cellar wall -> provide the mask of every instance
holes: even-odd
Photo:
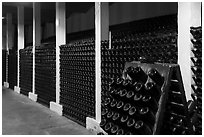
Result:
[[[110,12],[109,10],[110,16],[110,25],[114,25],[143,19],[172,14],[176,14],[177,12],[177,3],[172,3],[174,2],[168,3],[164,2],[150,3],[139,2],[132,3],[124,2],[126,3],[119,2],[118,3],[114,3],[110,4]],[[69,34],[70,33],[87,30],[94,29],[95,24],[94,17],[94,7],[92,7],[85,13],[73,13],[70,17],[66,19],[67,23],[66,24],[67,33]],[[55,23],[53,22],[47,22],[44,26],[43,30],[44,34],[42,34],[42,38],[44,39],[55,36]],[[29,34],[26,43],[31,43],[32,41],[32,27],[30,24],[29,29],[27,34]]]

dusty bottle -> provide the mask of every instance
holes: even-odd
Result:
[[[153,68],[149,70],[151,71],[148,72],[149,77],[160,86],[162,86],[164,82],[164,77],[160,76],[162,75],[157,71],[158,70]]]
[[[156,98],[154,99],[158,102],[160,98],[161,92],[158,88],[157,90],[156,84],[152,82],[148,82],[145,87],[146,88],[146,92],[152,96],[150,97]]]
[[[135,133],[142,135],[151,135],[152,133],[152,131],[147,124],[146,124],[142,121],[140,120],[135,122],[135,127],[134,125],[135,129]]]

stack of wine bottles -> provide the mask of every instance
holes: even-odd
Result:
[[[71,43],[70,43],[66,45],[61,45],[60,48],[60,98],[60,102],[63,106],[63,115],[79,123],[80,124],[85,126],[86,122],[86,117],[95,117],[95,41],[92,39],[86,40],[88,39],[80,41]]]
[[[8,73],[9,71],[8,76],[8,78],[9,88],[14,89],[14,86],[18,85],[17,84],[17,54],[15,50],[11,50],[9,51],[8,60]]]
[[[37,101],[43,104],[44,105],[48,106],[50,105],[50,101],[56,101],[56,55],[55,44],[49,43],[50,44],[46,44],[39,46],[36,47],[35,56],[35,89],[36,93],[38,96]]]
[[[157,17],[155,20],[148,22],[149,20],[143,22],[138,28],[134,28],[133,30],[112,32],[111,48],[108,41],[101,41],[102,53],[102,95],[108,88],[108,79],[112,77],[117,77],[121,74],[124,67],[125,62],[136,61],[140,61],[138,60],[149,62],[172,63],[176,64],[178,55],[177,54],[177,25],[176,16],[170,17],[161,22]],[[143,28],[143,24],[149,24],[144,26]],[[144,30],[139,29],[142,27]]]
[[[19,54],[19,60],[20,74],[19,79],[20,84],[19,82],[20,89],[20,93],[24,94],[24,95],[28,96],[28,93],[31,92],[32,92],[32,88],[33,74],[33,61],[32,46],[28,47],[24,48],[26,49],[20,49]]]
[[[160,64],[149,64],[137,62],[133,62],[131,63],[126,63],[125,68],[123,72],[122,77],[114,78],[110,81],[109,88],[106,95],[102,97],[102,119],[100,125],[101,127],[106,133],[116,135],[138,135],[163,134],[187,134],[191,131],[190,126],[188,122],[188,113],[187,104],[185,98],[185,94],[183,88],[179,67],[178,65]]]
[[[202,27],[191,27],[190,31],[192,35],[192,37],[191,41],[193,46],[192,47],[192,56],[191,58],[192,64],[191,68],[192,72],[192,76],[193,82],[191,86],[193,91],[194,92],[196,96],[196,100],[197,104],[196,108],[197,120],[198,118],[197,122],[192,123],[195,125],[195,134],[201,135],[202,133]]]
[[[3,85],[5,81],[6,83],[6,57],[7,51],[6,50],[2,50],[2,85]]]

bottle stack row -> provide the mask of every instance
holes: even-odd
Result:
[[[192,54],[191,58],[192,64],[191,68],[192,72],[192,83],[191,88],[192,86],[193,93],[195,93],[196,99],[196,104],[195,112],[197,116],[197,121],[194,121],[193,123],[195,127],[195,134],[201,135],[202,133],[202,27],[191,27],[190,29],[190,33],[192,34],[191,44],[192,42],[192,50],[191,48]]]
[[[112,32],[111,46],[108,41],[101,41],[102,59],[101,69],[102,71],[102,95],[108,88],[108,82],[109,78],[113,77],[117,77],[121,74],[124,67],[125,62],[138,61],[154,62],[167,63],[172,63],[176,64],[178,55],[177,54],[177,22],[171,20],[175,20],[175,17],[166,19],[163,24],[159,25],[159,21],[158,19],[148,23],[152,25],[149,26],[145,25],[147,28],[143,30],[138,30],[139,28],[135,30],[127,31],[122,31]],[[142,28],[142,24],[141,25]]]
[[[56,101],[56,55],[55,44],[49,44],[45,45],[37,46],[35,52],[35,91],[38,96],[37,101],[47,106],[51,105],[50,104],[50,101]]]
[[[76,42],[72,42],[66,45],[61,45],[60,48],[60,102],[63,106],[63,115],[79,123],[80,124],[85,126],[86,122],[86,117],[95,117],[95,41],[92,39],[88,39],[90,40],[85,40]]]
[[[19,82],[20,89],[20,93],[24,94],[24,95],[28,96],[29,92],[32,92],[32,88],[33,74],[33,60],[32,47],[30,46],[31,47],[27,47],[24,49],[20,49],[19,54],[19,60],[20,64],[19,62],[20,72],[20,79],[19,77],[20,83]]]
[[[8,60],[8,73],[9,71],[8,76],[8,78],[9,88],[14,89],[14,86],[18,85],[17,84],[17,54],[15,50],[11,50],[9,51]]]
[[[3,86],[5,81],[6,83],[6,57],[7,51],[6,50],[2,50],[2,84]]]
[[[131,63],[126,63],[125,68],[123,72],[122,77],[114,78],[110,81],[109,86],[109,90],[107,91],[105,96],[102,96],[102,119],[100,125],[101,127],[106,133],[114,135],[140,135],[163,134],[163,135],[170,134],[190,134],[191,129],[190,125],[188,121],[188,115],[187,104],[185,98],[185,94],[183,88],[180,72],[178,65],[162,64],[149,64],[137,62],[133,62]]]

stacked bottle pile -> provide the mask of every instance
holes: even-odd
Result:
[[[178,17],[171,17],[166,20],[162,20],[163,24],[160,25],[158,24],[160,20],[152,21],[154,22],[149,22],[150,26],[145,25],[145,27],[141,26],[145,30],[137,30],[126,31],[112,32],[111,47],[109,47],[109,43],[106,41],[101,41],[102,53],[102,94],[106,94],[104,92],[108,90],[108,80],[112,77],[117,77],[121,74],[124,67],[125,62],[144,60],[148,62],[172,63],[176,64],[178,55],[177,54],[177,21],[173,21]]]
[[[3,85],[5,81],[6,83],[6,57],[7,51],[6,50],[2,50],[2,85]]]
[[[28,93],[31,92],[32,92],[32,83],[33,79],[32,81],[33,75],[33,61],[32,46],[30,47],[28,47],[24,49],[20,49],[19,53],[20,59],[19,57],[20,65],[19,63],[20,71],[20,79],[19,77],[20,83],[19,82],[20,89],[20,93],[24,94],[24,95],[28,96]]]
[[[37,101],[47,106],[51,105],[50,104],[50,101],[56,101],[56,55],[55,44],[46,44],[48,45],[44,45],[38,46],[36,47],[35,56],[35,90],[38,97]]]
[[[190,31],[192,35],[192,37],[191,41],[193,46],[192,47],[192,56],[191,58],[192,64],[191,68],[192,72],[192,77],[193,81],[191,86],[193,91],[194,92],[196,96],[196,100],[197,104],[195,112],[196,112],[197,116],[197,122],[193,122],[193,123],[195,126],[195,134],[197,134],[201,135],[202,133],[202,27],[191,27],[191,29]]]
[[[8,73],[9,71],[8,76],[8,78],[9,88],[14,89],[14,86],[17,86],[17,55],[16,51],[12,50],[9,51],[8,60]]]
[[[90,40],[80,41],[60,46],[60,98],[60,102],[63,106],[63,115],[79,123],[80,124],[85,126],[86,122],[86,117],[95,117],[95,41],[92,39],[88,39]]]
[[[189,134],[190,130],[189,126],[187,104],[185,98],[185,94],[182,88],[181,81],[178,70],[178,65],[173,66],[160,64],[158,65],[142,63],[144,64],[138,63],[131,63],[126,65],[123,72],[123,76],[118,78],[113,78],[109,86],[109,90],[107,91],[105,96],[102,96],[102,119],[100,125],[101,127],[106,133],[116,135],[129,135],[133,134],[135,135],[139,134],[141,135],[148,134],[146,135],[155,134]],[[169,82],[169,78],[171,79]],[[170,87],[167,85],[171,85]]]

